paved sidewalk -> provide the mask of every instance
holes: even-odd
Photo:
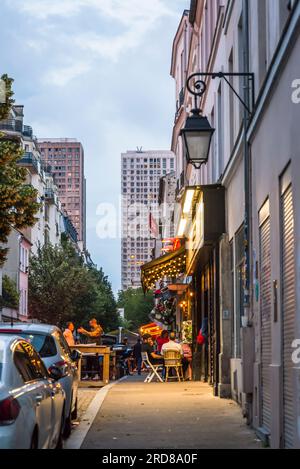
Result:
[[[241,409],[232,401],[213,397],[211,389],[207,384],[194,382],[190,383],[157,383],[145,384],[139,377],[130,377],[125,381],[117,384],[111,388],[102,405],[81,447],[87,449],[167,449],[238,448],[253,449],[262,448],[253,431],[247,427],[241,415]]]

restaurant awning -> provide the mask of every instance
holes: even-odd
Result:
[[[177,278],[181,274],[185,274],[186,266],[186,252],[185,245],[178,250],[171,253],[165,255],[150,262],[146,264],[141,267],[141,278],[142,284],[144,291],[150,290],[154,287],[156,282],[166,277],[172,278]]]

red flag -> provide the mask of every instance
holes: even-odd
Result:
[[[155,238],[158,238],[159,236],[159,229],[158,225],[151,212],[150,211],[149,218],[149,223],[150,231],[151,235]]]

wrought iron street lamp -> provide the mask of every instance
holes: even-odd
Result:
[[[198,98],[200,102],[207,88],[206,82],[201,78],[210,78],[215,79],[217,78],[224,79],[234,94],[239,100],[243,106],[247,114],[251,116],[254,105],[255,96],[254,93],[254,73],[225,73],[221,72],[215,73],[199,73],[191,74],[187,81],[187,89],[195,98],[195,106],[190,115],[187,119],[184,127],[181,131],[181,135],[183,139],[184,147],[188,164],[191,164],[198,169],[208,161],[210,148],[213,135],[215,131],[211,126],[207,118],[201,114],[203,113],[198,106]],[[245,102],[234,88],[232,84],[228,78],[233,78],[236,77],[243,78],[249,82],[245,86],[245,90],[251,88],[252,96],[252,111],[249,105]]]
[[[187,119],[184,127],[181,131],[185,152],[188,164],[192,164],[195,168],[199,169],[202,164],[206,164],[208,160],[212,138],[215,131],[211,126],[207,118],[202,115],[202,111],[197,107],[198,103],[197,104],[198,98],[202,97],[206,90],[206,85],[204,81],[200,80],[195,81],[191,75],[187,82],[187,87],[191,94],[195,95],[195,108],[191,111],[191,115]],[[193,85],[190,84],[193,79]]]

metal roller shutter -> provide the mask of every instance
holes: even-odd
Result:
[[[260,303],[261,321],[261,378],[262,426],[270,435],[271,429],[271,379],[270,366],[272,359],[272,345],[271,322],[272,305],[271,304],[271,253],[270,234],[271,230],[270,219],[269,217],[260,228],[260,279],[261,299]]]
[[[294,448],[294,428],[295,424],[294,407],[293,378],[292,347],[292,343],[295,338],[295,332],[294,328],[296,301],[295,300],[295,275],[294,252],[294,221],[292,187],[290,186],[282,196],[281,201],[282,208],[281,212],[282,216],[281,222],[282,230],[282,315],[283,325],[282,329],[283,337],[283,429],[284,447],[289,448]]]

